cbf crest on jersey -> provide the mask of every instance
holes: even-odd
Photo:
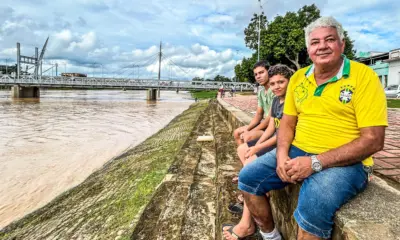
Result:
[[[355,88],[353,86],[349,85],[344,85],[340,87],[342,88],[341,89],[339,97],[340,102],[343,102],[341,103],[346,104],[350,102],[352,98],[353,94],[355,90]]]

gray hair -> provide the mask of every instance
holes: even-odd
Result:
[[[309,36],[316,28],[323,27],[331,27],[336,29],[339,37],[341,42],[342,41],[344,40],[344,30],[341,24],[334,18],[330,16],[326,17],[321,17],[316,20],[308,25],[304,30],[305,30],[305,39],[307,49],[309,46]]]

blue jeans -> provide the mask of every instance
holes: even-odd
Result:
[[[368,181],[368,175],[364,170],[362,163],[358,163],[350,166],[328,168],[313,174],[303,181],[298,198],[298,204],[294,216],[300,228],[316,236],[323,238],[330,238],[333,226],[333,219],[336,211],[344,204],[366,188]],[[239,189],[254,195],[263,196],[271,190],[282,189],[290,183],[282,182],[276,172],[276,148],[258,158],[244,167],[239,174],[239,181],[238,185]],[[307,156],[314,155],[303,151],[295,146],[291,146],[289,152],[289,157],[292,159],[299,156]]]

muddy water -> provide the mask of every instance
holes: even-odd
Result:
[[[11,100],[8,91],[0,91],[0,229],[15,220],[45,204],[64,191],[80,183],[89,175],[108,161],[125,150],[139,143],[163,127],[177,115],[187,108],[192,102],[188,93],[162,92],[160,101],[154,102],[145,101],[145,91],[87,91],[83,90],[63,91],[47,90],[41,92],[41,100]]]

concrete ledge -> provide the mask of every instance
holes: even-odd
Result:
[[[400,240],[400,191],[388,185],[385,181],[375,175],[366,190],[347,203],[336,213],[334,231],[332,239],[337,240],[374,240],[393,239]],[[294,209],[296,208],[298,195],[301,185],[292,185],[281,190],[272,192],[270,200],[276,225],[282,233],[286,240],[296,239],[297,232],[296,227],[297,226],[293,216]],[[247,124],[252,120],[250,116],[220,99],[218,99],[219,105],[218,110],[233,131],[236,128]]]
[[[229,104],[222,100],[223,99],[217,98],[218,104],[217,109],[219,113],[223,118],[226,122],[232,133],[234,129],[235,129],[241,126],[248,125],[250,122],[252,118],[251,116],[237,108]]]

